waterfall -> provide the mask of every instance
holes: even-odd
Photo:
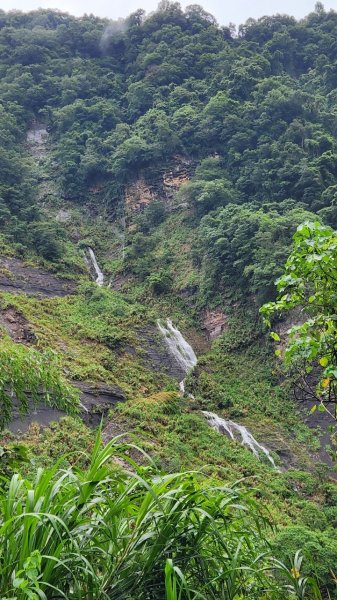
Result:
[[[197,363],[197,358],[191,346],[184,338],[180,331],[173,325],[171,320],[168,319],[166,327],[162,325],[158,319],[157,323],[158,327],[164,338],[166,344],[183,371],[187,374]]]
[[[215,429],[220,433],[227,432],[232,440],[236,440],[237,435],[241,435],[241,443],[250,449],[257,458],[262,453],[266,456],[275,469],[277,469],[275,463],[267,448],[260,444],[252,435],[247,428],[232,421],[223,419],[214,413],[205,411],[202,411],[210,426]]]
[[[247,428],[232,421],[223,419],[214,413],[205,411],[202,411],[210,426],[215,429],[220,433],[227,433],[234,442],[239,436],[242,444],[250,449],[256,457],[260,457],[261,453],[265,455],[274,468],[277,469],[276,465],[268,449],[259,443],[252,435]],[[186,375],[197,363],[197,358],[191,346],[184,338],[180,331],[173,325],[171,320],[168,319],[165,327],[158,319],[157,325],[170,352]],[[185,378],[179,383],[180,393],[185,394]]]
[[[91,247],[88,247],[88,251],[91,259],[92,264],[96,274],[96,278],[95,281],[97,285],[102,286],[104,282],[104,277],[103,273],[100,269],[95,256],[94,252]]]
[[[173,325],[171,320],[167,319],[166,328],[158,319],[157,324],[158,327],[163,336],[164,340],[168,347],[169,351],[175,359],[185,374],[187,375],[190,370],[197,364],[197,358],[192,347],[185,339],[179,330]],[[179,385],[181,392],[184,393],[185,389],[184,378]]]

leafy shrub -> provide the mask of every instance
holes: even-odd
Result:
[[[165,293],[169,291],[172,284],[172,280],[171,275],[166,271],[162,270],[157,273],[153,273],[146,279],[152,292],[157,295]]]
[[[322,584],[326,585],[329,590],[335,591],[335,583],[333,578],[337,557],[337,539],[335,534],[313,532],[309,527],[297,526],[288,527],[279,532],[272,544],[273,550],[282,561],[289,564],[291,558],[299,548],[309,560],[304,567],[303,574],[307,575],[313,570]]]
[[[44,258],[49,260],[54,261],[60,258],[62,254],[62,244],[61,242],[63,237],[61,228],[53,223],[39,222],[31,225],[28,231],[31,238],[31,244],[38,254]]]

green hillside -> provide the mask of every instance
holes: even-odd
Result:
[[[182,9],[179,3],[163,0],[152,15],[140,10],[117,22],[90,16],[76,18],[58,11],[0,12],[0,418],[0,597],[4,600],[44,599],[135,600],[337,599],[337,476],[336,472],[337,332],[337,111],[337,12],[326,12],[320,2],[302,22],[283,14],[251,20],[238,28],[221,26],[198,4]]]

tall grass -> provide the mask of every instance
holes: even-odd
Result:
[[[10,422],[13,412],[13,402],[15,398],[19,409],[22,414],[28,413],[30,401],[34,407],[42,402],[50,406],[65,410],[72,415],[79,411],[79,393],[77,389],[67,384],[60,371],[57,355],[51,351],[41,351],[15,343],[10,340],[3,340],[0,349],[0,429]]]
[[[293,583],[299,579],[288,570],[285,577],[281,567],[272,562],[265,539],[266,522],[251,498],[238,488],[213,488],[201,486],[195,473],[159,475],[150,467],[141,471],[133,464],[132,471],[111,469],[113,456],[121,454],[123,449],[116,438],[103,448],[98,436],[88,469],[59,470],[58,464],[51,470],[39,470],[32,482],[23,479],[17,474],[12,477],[8,490],[0,499],[0,598],[24,599],[149,600],[227,599],[297,598]],[[275,579],[273,571],[275,564],[281,575]]]

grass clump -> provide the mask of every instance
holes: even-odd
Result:
[[[11,419],[13,412],[13,406],[15,399],[22,414],[27,413],[29,409],[41,402],[53,407],[75,414],[78,408],[79,399],[77,390],[67,384],[60,371],[58,356],[51,350],[41,351],[14,343],[8,339],[1,343],[0,354],[0,401],[1,405],[0,418],[0,428],[4,427]]]
[[[265,535],[270,525],[261,515],[254,500],[236,485],[229,488],[200,485],[197,475],[191,472],[167,475],[156,472],[151,464],[141,470],[128,456],[128,448],[113,439],[103,448],[98,435],[89,464],[86,468],[72,468],[60,470],[57,464],[50,470],[41,469],[28,481],[16,473],[8,483],[8,491],[0,496],[0,594],[3,599],[56,598],[99,600],[161,600],[165,597],[169,600],[202,598],[232,600],[243,597],[259,600],[265,595],[269,598],[302,598],[300,592],[313,583],[307,578],[298,587],[297,574],[271,556]],[[131,463],[131,468],[111,469],[111,463],[116,456]]]

